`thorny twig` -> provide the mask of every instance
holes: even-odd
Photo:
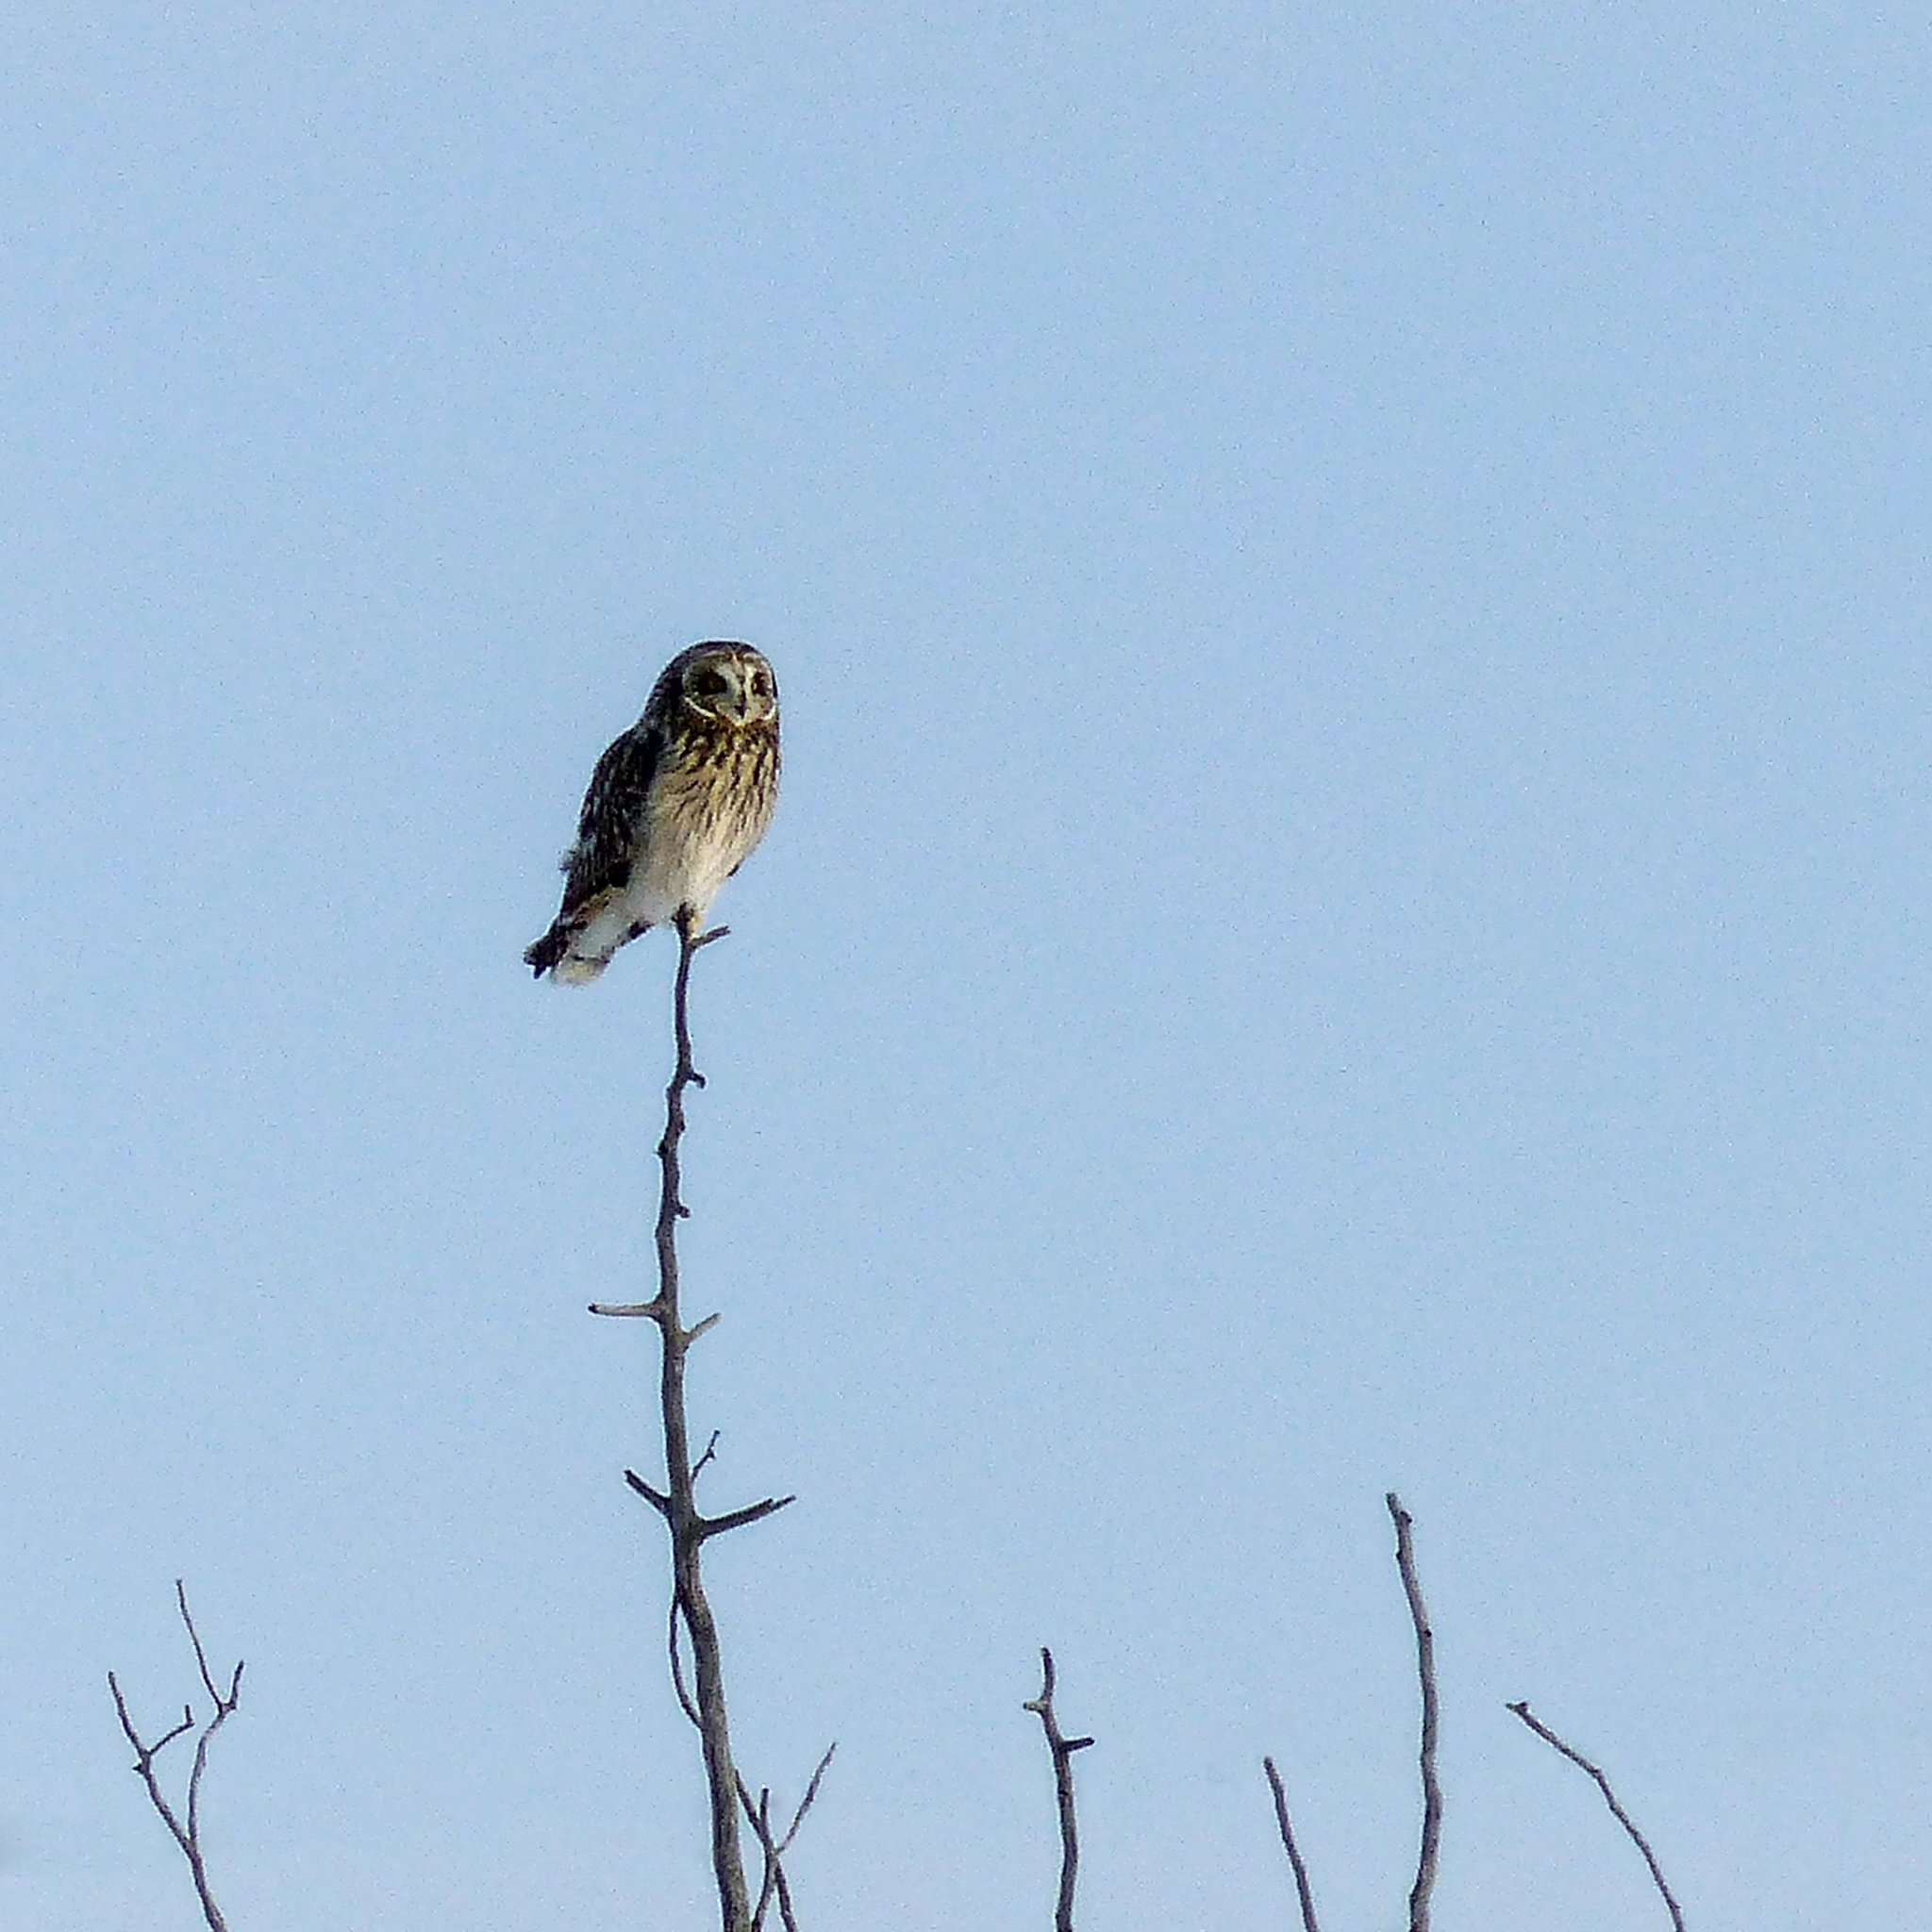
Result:
[[[142,1779],[152,1804],[188,1861],[208,1932],[226,1932],[225,1923],[209,1889],[200,1840],[199,1791],[209,1745],[216,1732],[238,1707],[243,1664],[238,1660],[225,1693],[215,1682],[187,1604],[183,1583],[176,1579],[177,1607],[193,1649],[201,1680],[214,1709],[198,1740],[188,1784],[185,1824],[160,1789],[155,1767],[156,1758],[169,1743],[195,1727],[192,1706],[184,1707],[183,1720],[152,1743],[144,1743],[136,1729],[113,1671],[107,1675],[123,1733],[137,1754],[133,1768]]]
[[[1608,1807],[1643,1857],[1653,1880],[1669,1911],[1675,1932],[1685,1932],[1683,1916],[1649,1842],[1620,1804],[1605,1772],[1575,1750],[1533,1715],[1525,1700],[1505,1706],[1533,1732],[1594,1779]]]
[[[1279,1834],[1296,1882],[1304,1932],[1319,1932],[1308,1873],[1294,1838],[1289,1816],[1283,1783],[1272,1757],[1262,1760],[1272,1792]]]
[[[1062,1858],[1055,1923],[1056,1932],[1073,1932],[1073,1907],[1078,1858],[1077,1834],[1071,1760],[1073,1754],[1094,1743],[1093,1737],[1065,1738],[1060,1732],[1054,1707],[1056,1670],[1050,1648],[1041,1647],[1042,1689],[1040,1696],[1022,1707],[1041,1718],[1054,1763]]]
[[[1420,1760],[1424,1798],[1424,1813],[1418,1871],[1409,1900],[1409,1932],[1428,1932],[1431,1895],[1436,1878],[1442,1802],[1437,1771],[1439,1705],[1434,1664],[1433,1637],[1415,1568],[1411,1519],[1392,1491],[1385,1497],[1397,1535],[1397,1562],[1416,1634],[1422,1705]]]

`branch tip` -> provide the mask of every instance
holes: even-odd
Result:
[[[1272,1791],[1278,1831],[1295,1880],[1304,1932],[1320,1932],[1307,1867],[1294,1838],[1289,1815],[1284,1786],[1272,1756],[1263,1757],[1263,1767]]]
[[[1397,1562],[1416,1637],[1422,1707],[1420,1759],[1424,1809],[1417,1874],[1409,1898],[1409,1932],[1429,1932],[1431,1896],[1437,1874],[1442,1803],[1437,1770],[1439,1702],[1435,1670],[1433,1635],[1417,1575],[1412,1537],[1413,1520],[1393,1491],[1387,1492],[1386,1501],[1397,1536]]]
[[[1669,1912],[1675,1932],[1684,1932],[1684,1922],[1679,1905],[1672,1892],[1652,1847],[1620,1803],[1605,1772],[1579,1753],[1532,1714],[1526,1700],[1505,1705],[1528,1728],[1565,1757],[1576,1765],[1594,1780],[1609,1809],[1643,1857],[1652,1878]]]

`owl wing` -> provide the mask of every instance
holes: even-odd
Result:
[[[665,741],[661,726],[647,718],[614,741],[599,758],[583,803],[576,839],[560,861],[566,875],[560,911],[545,935],[525,951],[525,959],[540,976],[556,966],[606,898],[629,884],[648,791],[662,759]]]
[[[646,798],[663,755],[665,735],[656,723],[641,723],[613,741],[599,758],[583,803],[576,840],[562,861],[566,875],[560,916],[566,919],[608,891],[623,889],[629,882]]]

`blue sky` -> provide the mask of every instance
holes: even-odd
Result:
[[[11,676],[0,721],[0,833],[17,913],[0,935],[7,1612],[0,1620],[0,1924],[76,1932],[196,1924],[186,1875],[126,1772],[103,1673],[156,1720],[190,1689],[171,1584],[184,1575],[216,1658],[247,1657],[244,1705],[208,1774],[209,1856],[232,1921],[296,1932],[703,1925],[708,1910],[697,1757],[663,1679],[661,1532],[619,1477],[652,1456],[650,1338],[582,1308],[643,1287],[672,957],[654,940],[569,995],[523,973],[590,764],[685,642],[743,635],[774,658],[786,696],[787,786],[772,838],[717,907],[735,933],[700,966],[686,1291],[725,1318],[692,1358],[693,1425],[722,1430],[713,1505],[796,1490],[797,1506],[714,1552],[744,1770],[791,1794],[830,1739],[841,1754],[791,1867],[806,1923],[858,1932],[1044,1923],[1055,1875],[1050,1774],[1025,1700],[1051,1642],[1080,1772],[1089,1932],[1291,1922],[1259,1757],[1281,1763],[1328,1924],[1393,1924],[1414,1862],[1413,1669],[1382,1492],[1410,1505],[1441,1660],[1447,1812],[1438,1924],[1591,1932],[1663,1917],[1596,1794],[1503,1711],[1518,1697],[1610,1767],[1700,1932],[1900,1926],[1920,1908],[1932,1853],[1928,1349],[1926,581],[1931,29],[1880,10],[1725,7],[392,8],[19,10],[0,87],[0,517]]]

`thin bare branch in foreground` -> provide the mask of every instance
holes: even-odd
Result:
[[[1431,1896],[1437,1874],[1442,1800],[1437,1771],[1439,1708],[1433,1638],[1415,1567],[1411,1518],[1392,1491],[1385,1497],[1397,1535],[1397,1562],[1416,1634],[1422,1705],[1420,1760],[1424,1798],[1424,1813],[1418,1871],[1409,1900],[1409,1932],[1428,1932]]]
[[[1684,1918],[1650,1844],[1621,1805],[1604,1771],[1576,1751],[1533,1715],[1525,1700],[1506,1706],[1534,1733],[1593,1778],[1610,1810],[1643,1857],[1655,1884],[1667,1907],[1675,1932],[1685,1932]]]
[[[741,1803],[758,1840],[763,1857],[763,1875],[759,1898],[753,1915],[753,1932],[760,1932],[773,1897],[776,1897],[785,1932],[798,1932],[781,1857],[789,1850],[803,1821],[816,1798],[822,1781],[836,1750],[836,1742],[822,1757],[783,1836],[775,1838],[770,1820],[770,1788],[763,1788],[755,1806],[741,1776],[738,1787]]]
[[[702,1583],[700,1557],[708,1539],[763,1519],[794,1499],[770,1498],[710,1519],[701,1514],[695,1501],[695,1477],[713,1457],[717,1439],[693,1461],[685,1398],[685,1363],[691,1344],[718,1320],[715,1314],[686,1329],[680,1314],[676,1225],[690,1212],[681,1200],[680,1145],[686,1128],[685,1093],[706,1083],[693,1065],[689,1019],[689,986],[692,961],[700,949],[726,936],[724,926],[701,934],[682,911],[677,921],[680,947],[674,998],[675,1067],[665,1091],[666,1125],[657,1149],[661,1170],[660,1199],[654,1231],[659,1287],[652,1301],[628,1305],[592,1304],[591,1313],[649,1319],[657,1324],[661,1341],[659,1391],[667,1482],[661,1491],[628,1469],[625,1481],[664,1519],[671,1540],[673,1574],[669,1659],[679,1702],[699,1731],[709,1796],[711,1853],[724,1932],[752,1932],[756,1923],[745,1877],[738,1826],[739,1800],[743,1788],[732,1759],[718,1632]],[[679,1655],[680,1624],[691,1648],[691,1682],[687,1686]]]
[[[183,1720],[151,1743],[142,1742],[113,1672],[107,1675],[123,1733],[137,1754],[133,1768],[142,1779],[152,1804],[187,1859],[206,1923],[212,1932],[226,1932],[225,1923],[210,1890],[200,1841],[199,1792],[210,1742],[217,1731],[237,1707],[243,1665],[238,1660],[225,1693],[215,1682],[188,1606],[182,1582],[176,1579],[177,1607],[193,1649],[201,1680],[214,1708],[198,1740],[187,1789],[185,1823],[171,1806],[158,1782],[154,1764],[166,1745],[196,1727],[192,1706],[184,1707]]]
[[[1272,1757],[1264,1757],[1263,1765],[1272,1792],[1279,1834],[1291,1867],[1296,1883],[1304,1932],[1320,1932],[1307,1870],[1296,1843],[1289,1817],[1283,1783]]]
[[[1041,1717],[1054,1763],[1062,1853],[1061,1870],[1055,1924],[1057,1932],[1073,1932],[1073,1907],[1078,1860],[1077,1836],[1071,1758],[1073,1754],[1094,1743],[1093,1737],[1067,1739],[1060,1732],[1053,1704],[1057,1677],[1051,1650],[1041,1647],[1042,1689],[1039,1698],[1025,1702],[1023,1708]]]

